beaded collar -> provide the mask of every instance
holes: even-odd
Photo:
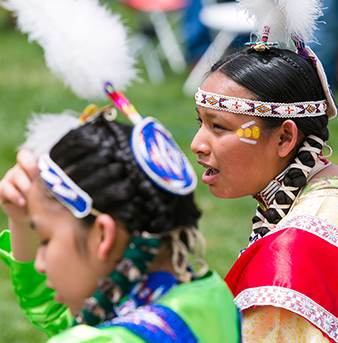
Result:
[[[152,304],[156,302],[179,284],[177,280],[172,274],[163,271],[159,271],[148,274],[145,274],[139,282],[134,285],[130,292],[123,300],[114,310],[118,317],[124,316],[130,313],[139,307],[148,304]],[[97,325],[97,327],[106,327],[111,325],[112,320],[108,320],[101,324]]]
[[[270,182],[261,192],[257,193],[254,197],[260,204],[260,205],[264,211],[267,210],[267,209],[274,199],[275,195],[280,188],[282,184],[284,178],[290,168],[290,166],[288,166],[284,171],[270,181]]]

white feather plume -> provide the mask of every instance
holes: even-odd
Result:
[[[284,42],[288,45],[291,35],[302,36],[305,43],[313,41],[313,33],[316,28],[316,22],[319,17],[323,15],[322,10],[322,0],[237,0],[239,8],[243,9],[254,19],[256,24],[254,33],[260,38],[266,25],[270,27],[269,41]]]
[[[37,114],[33,113],[33,118],[27,123],[26,141],[18,149],[28,149],[34,152],[35,157],[39,157],[42,153],[49,152],[52,147],[66,134],[73,129],[75,129],[81,125],[78,115],[69,110],[59,114]]]
[[[127,32],[120,19],[120,15],[112,14],[108,8],[99,4],[98,0],[0,0],[0,5],[9,10],[16,16],[18,26],[23,33],[27,33],[31,41],[36,41],[43,47],[47,66],[56,75],[79,97],[94,100],[107,98],[103,87],[106,82],[111,82],[122,91],[133,80],[137,78],[134,58],[130,56],[127,44]]]

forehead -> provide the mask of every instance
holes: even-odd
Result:
[[[202,91],[233,97],[255,100],[256,99],[253,93],[243,86],[239,84],[233,80],[229,77],[219,71],[215,71],[207,77],[200,87]]]
[[[202,118],[208,122],[213,122],[215,121],[220,124],[225,125],[229,129],[234,129],[239,127],[244,124],[263,126],[261,120],[259,117],[242,114],[237,114],[225,111],[212,109],[198,105],[197,104],[196,110],[198,117]]]

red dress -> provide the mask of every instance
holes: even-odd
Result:
[[[235,303],[242,310],[260,306],[272,306],[290,311],[304,318],[320,330],[331,342],[338,342],[338,227],[328,221],[309,214],[299,214],[303,211],[293,211],[293,214],[272,232],[254,243],[242,254],[227,275],[225,280],[235,296]],[[335,212],[338,218],[338,207]],[[332,210],[330,219],[332,219]]]

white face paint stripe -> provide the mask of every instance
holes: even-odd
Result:
[[[240,141],[254,145],[257,144],[257,141],[251,140],[244,138],[240,138]]]
[[[245,129],[246,128],[250,126],[255,124],[255,121],[253,120],[249,122],[242,125],[241,128]]]

